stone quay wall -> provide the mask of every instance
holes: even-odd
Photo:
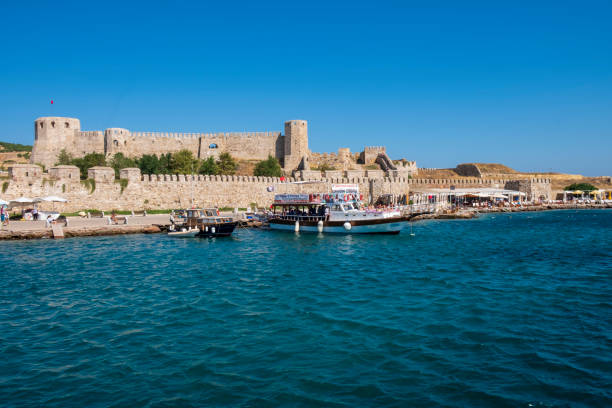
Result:
[[[87,181],[78,180],[79,170],[74,166],[58,166],[50,169],[48,175],[37,165],[23,164],[9,168],[9,179],[2,184],[2,198],[8,201],[23,196],[34,198],[54,195],[66,198],[68,203],[40,203],[41,208],[48,209],[53,206],[64,213],[85,209],[112,210],[132,210],[184,208],[194,205],[205,207],[232,207],[245,208],[255,203],[262,208],[271,205],[275,194],[303,194],[330,192],[333,184],[357,184],[365,202],[374,201],[382,194],[402,195],[412,192],[427,192],[433,189],[460,188],[485,188],[489,187],[518,189],[528,194],[528,199],[550,199],[550,179],[514,180],[461,179],[413,179],[406,177],[385,177],[381,171],[339,171],[321,172],[305,171],[283,181],[279,178],[243,176],[167,175],[141,175],[139,168],[121,169],[120,180],[115,180],[113,169],[106,167],[96,167],[89,169]],[[293,182],[308,180],[313,182],[299,184]]]

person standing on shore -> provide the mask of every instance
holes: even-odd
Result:
[[[0,207],[0,219],[1,225],[5,225],[7,217],[8,214],[6,213],[5,206],[3,205],[1,206]]]

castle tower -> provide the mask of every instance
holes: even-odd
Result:
[[[66,149],[70,153],[75,141],[75,137],[80,131],[80,121],[74,118],[58,117],[42,117],[35,120],[34,124],[35,128],[35,139],[30,161],[31,163],[42,164],[47,167],[51,167],[56,163],[58,155],[62,149]]]
[[[308,132],[307,121],[303,120],[293,120],[285,122],[284,159],[284,167],[285,171],[291,171],[299,168],[308,166],[308,158],[309,154],[308,143]]]

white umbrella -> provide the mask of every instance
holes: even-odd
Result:
[[[46,196],[48,197],[37,198],[33,201],[37,202],[41,202],[43,201],[48,202],[52,202],[52,211],[54,211],[54,203],[57,202],[67,202],[68,200],[64,198],[56,196]]]
[[[31,204],[35,201],[27,197],[21,197],[10,201],[10,204],[9,204],[11,208],[17,206],[22,208],[22,216],[26,208],[23,208],[29,204]]]
[[[30,204],[34,202],[34,200],[30,198],[26,197],[21,197],[10,201],[11,203],[26,204]]]
[[[49,202],[67,202],[68,200],[64,198],[56,196],[46,196],[48,197],[37,198],[33,201],[38,202],[44,201]]]
[[[10,203],[1,199],[0,200],[0,206],[7,205]]]

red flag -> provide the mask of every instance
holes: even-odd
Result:
[[[49,102],[52,104],[55,102],[52,100]]]

